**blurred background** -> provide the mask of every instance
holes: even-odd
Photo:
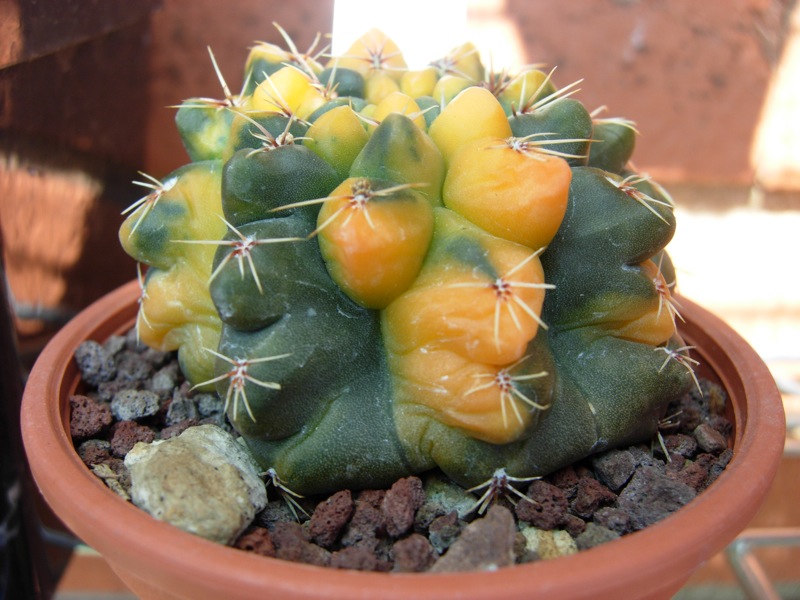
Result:
[[[800,9],[793,0],[406,0],[402,2],[347,0],[151,0],[0,0],[0,244],[8,314],[4,316],[3,379],[25,372],[48,339],[70,317],[93,300],[136,275],[135,266],[116,242],[122,211],[142,194],[131,182],[141,171],[159,178],[188,161],[174,125],[174,106],[189,96],[222,96],[206,47],[211,48],[232,91],[241,86],[247,49],[256,41],[283,42],[272,22],[280,23],[301,50],[311,45],[316,33],[335,33],[334,50],[341,51],[370,26],[379,26],[399,44],[412,68],[469,39],[484,51],[485,63],[511,70],[534,62],[557,68],[555,80],[560,87],[582,78],[578,97],[590,110],[605,105],[608,115],[634,119],[641,134],[634,162],[669,190],[677,203],[678,231],[669,249],[677,269],[679,292],[715,312],[735,328],[765,359],[783,392],[788,422],[786,456],[773,491],[752,525],[776,533],[800,526],[800,269]],[[27,544],[2,559],[18,565],[19,582],[30,569],[45,598],[55,593],[59,599],[130,597],[102,560],[85,547],[73,551],[40,510],[26,516],[11,481],[24,476],[24,460],[3,447],[5,499],[0,499],[0,515],[25,516],[35,531]],[[800,598],[800,548],[768,541],[755,555],[782,598]],[[724,553],[699,570],[679,598],[745,598]],[[4,387],[4,423],[15,423],[19,386]],[[3,518],[0,541],[12,530]],[[42,541],[41,518],[48,526]],[[3,437],[13,444],[14,431]]]

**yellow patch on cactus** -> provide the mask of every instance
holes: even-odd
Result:
[[[420,70],[408,71],[403,74],[400,80],[400,91],[405,94],[413,98],[424,96],[431,96],[439,77],[436,69],[432,67],[428,67]]]
[[[495,137],[476,140],[461,147],[451,159],[443,190],[443,198],[445,205],[494,235],[537,249],[545,247],[551,240],[561,224],[567,207],[572,170],[564,159],[539,152],[535,146],[529,149],[516,145],[513,138],[500,139]]]
[[[500,95],[501,100],[505,101],[511,106],[518,110],[531,100],[546,96],[556,91],[547,74],[537,69],[527,69],[512,79],[512,80]]]
[[[377,73],[386,73],[399,82],[402,73],[407,70],[407,65],[398,46],[380,30],[373,28],[356,40],[345,53],[329,62],[327,66],[331,67],[335,66],[352,69],[360,73],[366,78]]]
[[[410,117],[415,124],[425,132],[426,126],[424,116],[421,112],[419,107],[413,98],[401,92],[393,92],[381,100],[377,105],[372,117],[379,122],[392,113],[399,113]]]
[[[431,125],[428,132],[441,151],[447,164],[460,148],[471,141],[489,137],[507,138],[513,134],[502,106],[489,90],[479,87],[470,87],[464,90],[449,103]]]
[[[630,303],[621,302],[620,305],[625,308],[627,318],[620,319],[620,323],[613,327],[613,335],[625,339],[655,346],[659,346],[667,342],[676,332],[676,324],[675,319],[678,313],[667,284],[657,265],[651,260],[647,260],[639,265],[653,283],[655,294],[655,300],[648,303],[646,307],[637,311]]]
[[[365,129],[363,123],[350,106],[339,106],[325,113],[315,120],[307,131],[305,145],[330,164],[342,179],[346,177],[354,160],[369,139],[369,135]]]
[[[364,178],[348,178],[333,191],[320,210],[318,217],[318,234],[321,252],[333,280],[356,302],[368,308],[383,308],[409,287],[417,276],[430,242],[433,230],[433,210],[428,200],[407,185],[393,185]]]
[[[478,51],[474,44],[470,42],[466,42],[454,48],[444,57],[433,62],[432,65],[439,71],[442,76],[447,74],[459,76],[472,81],[474,84],[483,80],[485,75],[485,70]]]
[[[383,72],[377,72],[365,78],[365,100],[370,104],[377,105],[385,98],[391,94],[399,92],[400,88],[396,80],[391,76]]]
[[[437,82],[431,92],[431,96],[442,106],[449,104],[457,95],[466,89],[474,86],[474,82],[464,77],[452,75],[443,75]]]
[[[262,82],[258,86],[253,94],[252,103],[253,110],[272,111],[288,116],[293,115],[300,119],[305,119],[318,108],[326,103],[326,99],[320,90],[316,87],[308,76],[295,67],[286,66],[269,76]]]

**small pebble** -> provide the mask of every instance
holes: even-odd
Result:
[[[498,505],[492,505],[484,517],[475,520],[466,527],[461,535],[443,556],[438,559],[431,568],[431,572],[473,571],[492,570],[513,565],[515,561],[514,552],[516,529],[513,514],[507,509]]]
[[[579,550],[586,550],[614,540],[619,539],[620,535],[610,529],[594,523],[587,523],[585,531],[576,538],[575,542]]]
[[[599,480],[613,491],[617,491],[625,485],[633,474],[636,466],[636,462],[632,454],[625,450],[611,450],[595,456],[591,459],[591,463]]]
[[[74,356],[79,369],[85,382],[93,386],[112,380],[116,374],[116,367],[114,356],[105,348],[100,344],[92,340],[88,340],[81,343],[75,351]]]
[[[436,551],[427,538],[417,533],[413,533],[407,537],[399,540],[393,545],[392,551],[394,562],[394,570],[400,572],[423,572],[429,569],[435,561],[437,557]]]
[[[694,437],[696,438],[698,446],[705,452],[717,455],[727,448],[727,443],[724,436],[710,425],[706,423],[702,423],[694,431]]]
[[[136,421],[150,417],[158,413],[159,409],[159,399],[158,395],[151,391],[143,391],[132,389],[124,389],[115,394],[110,404],[111,412],[118,421]]]

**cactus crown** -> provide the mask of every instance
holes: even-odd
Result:
[[[215,64],[225,99],[189,98],[177,109],[176,122],[191,161],[161,181],[147,176],[148,194],[130,208],[119,237],[128,254],[147,266],[136,329],[144,342],[160,349],[177,349],[181,366],[195,388],[214,389],[225,399],[229,418],[265,469],[297,493],[310,493],[388,484],[398,477],[438,467],[466,487],[477,486],[499,472],[513,481],[539,476],[598,451],[653,435],[667,403],[694,382],[692,363],[674,325],[678,313],[664,274],[670,265],[663,250],[676,228],[671,201],[661,187],[628,169],[637,131],[629,120],[596,117],[574,98],[577,83],[557,89],[550,73],[531,67],[516,73],[487,71],[471,43],[462,45],[422,70],[408,70],[397,46],[379,31],[369,31],[343,55],[324,59],[326,49],[301,53],[282,30],[288,49],[260,42],[250,50],[241,93],[233,96]]]

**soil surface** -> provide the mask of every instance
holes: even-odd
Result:
[[[402,478],[388,489],[342,490],[328,497],[301,498],[288,504],[286,493],[272,494],[272,500],[233,545],[241,550],[282,559],[346,569],[413,572],[488,569],[556,557],[590,548],[654,524],[691,501],[717,478],[733,456],[728,444],[732,425],[725,415],[726,393],[716,384],[700,379],[699,387],[669,406],[659,436],[651,443],[607,451],[536,480],[512,481],[499,471],[486,486],[469,493],[436,472]],[[170,438],[195,425],[211,423],[233,431],[223,412],[223,402],[214,394],[192,392],[180,373],[176,356],[140,347],[134,333],[111,338],[104,344],[84,342],[74,355],[83,376],[82,393],[71,396],[71,435],[82,461],[115,492],[129,500],[130,481],[122,460],[136,442]]]

